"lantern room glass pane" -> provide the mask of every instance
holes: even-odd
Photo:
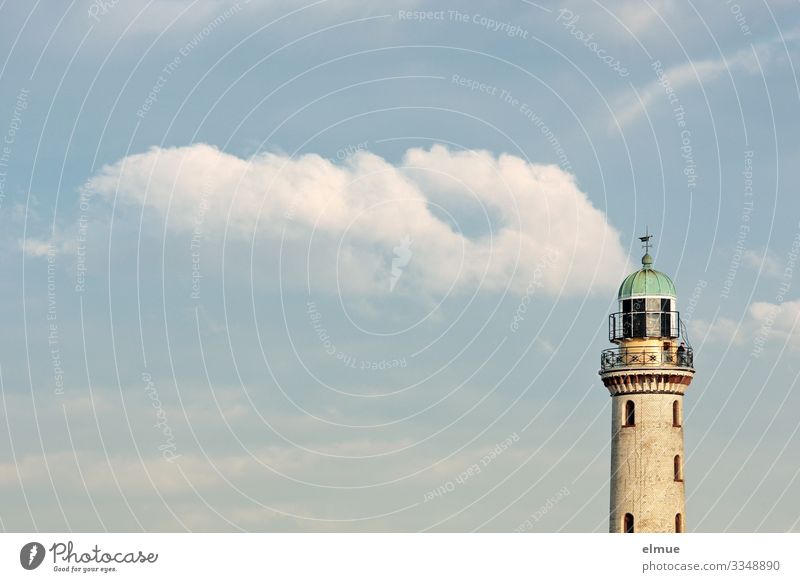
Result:
[[[661,337],[672,337],[672,324],[671,326],[672,318],[672,314],[667,312],[668,313],[661,313]]]
[[[661,314],[657,312],[653,313],[647,313],[646,316],[647,323],[646,336],[649,337],[661,337]]]
[[[632,314],[633,326],[633,332],[632,337],[639,338],[646,336],[646,313],[642,312],[635,312]]]

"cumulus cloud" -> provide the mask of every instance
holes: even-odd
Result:
[[[752,345],[754,352],[760,352],[761,347],[768,341],[772,340],[787,344],[795,350],[800,350],[800,300],[787,301],[780,304],[768,302],[753,302],[740,323],[727,318],[720,318],[713,322],[698,320],[693,323],[693,330],[696,335],[705,341],[738,345]]]
[[[763,275],[775,278],[783,277],[785,267],[784,262],[776,255],[767,249],[763,249],[758,251],[748,249],[744,251],[742,258],[743,264],[755,270],[760,270]]]
[[[191,234],[200,224],[204,237],[227,231],[227,236],[268,245],[277,253],[281,239],[283,252],[308,260],[313,271],[335,276],[339,289],[369,294],[389,292],[393,281],[401,292],[437,294],[474,289],[523,293],[533,280],[549,294],[577,294],[614,289],[630,266],[616,231],[576,184],[575,177],[556,166],[535,164],[508,154],[496,156],[486,151],[452,151],[438,144],[429,149],[410,148],[399,165],[364,150],[337,164],[314,153],[294,157],[268,152],[245,160],[202,143],[173,148],[153,148],[104,167],[84,185],[85,191],[125,205],[144,206],[154,212],[170,231]],[[409,256],[403,256],[401,278],[397,280],[397,248],[410,239]],[[305,265],[294,265],[295,270],[304,271]]]
[[[800,327],[798,323],[800,319],[800,299],[779,304],[767,302],[757,302],[752,304],[749,311],[751,324],[755,330],[756,336],[763,335],[765,340],[772,337],[781,342],[789,343],[795,349],[800,350]]]

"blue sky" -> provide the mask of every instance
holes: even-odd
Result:
[[[5,530],[506,531],[606,531],[611,401],[596,372],[618,283],[642,256],[637,239],[647,227],[655,236],[655,265],[674,277],[698,372],[685,400],[688,531],[785,531],[798,529],[798,401],[800,202],[796,196],[799,14],[795,2],[506,2],[502,7],[473,2],[350,2],[164,0],[148,2],[0,3],[0,204],[2,430],[0,434],[0,524]]]

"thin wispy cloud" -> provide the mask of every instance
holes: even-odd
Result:
[[[685,62],[666,68],[662,64],[663,75],[637,89],[638,96],[627,90],[625,95],[619,99],[614,118],[610,122],[612,127],[629,125],[640,120],[646,112],[654,108],[661,109],[661,104],[669,104],[669,89],[679,95],[681,90],[697,86],[703,86],[718,80],[727,74],[742,72],[750,75],[758,73],[759,69],[769,63],[771,52],[770,44],[765,43],[751,48],[745,48],[719,58]]]

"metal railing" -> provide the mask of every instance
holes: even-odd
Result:
[[[656,337],[661,338],[678,338],[680,334],[680,315],[678,311],[638,311],[634,312],[617,312],[609,315],[609,340],[613,342],[624,339]]]
[[[601,371],[603,372],[617,369],[635,367],[669,367],[689,369],[693,369],[693,349],[687,347],[682,350],[678,348],[665,349],[654,347],[625,347],[606,349],[601,354]]]

